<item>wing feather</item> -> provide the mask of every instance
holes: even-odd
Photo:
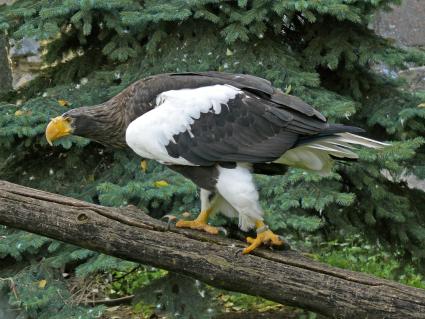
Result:
[[[278,159],[284,153],[298,143],[300,137],[314,136],[329,127],[323,115],[298,98],[287,95],[273,87],[269,81],[253,76],[241,74],[230,74],[217,72],[192,73],[160,75],[149,79],[147,83],[150,94],[157,92],[159,87],[165,89],[152,98],[158,105],[132,122],[128,126],[126,136],[127,143],[135,152],[144,157],[155,159],[166,164],[187,165],[213,165],[220,162],[234,162],[241,161],[253,163],[267,163]],[[167,92],[167,87],[173,88]]]
[[[221,112],[217,114],[213,112],[203,113],[193,122],[190,129],[191,135],[186,132],[173,135],[174,142],[168,143],[165,147],[169,155],[176,158],[183,158],[196,165],[212,165],[219,162],[236,162],[240,161],[254,163],[270,162],[278,158],[286,151],[295,145],[300,134],[307,135],[316,134],[327,125],[315,118],[311,118],[301,115],[293,115],[288,111],[281,110],[277,111],[272,107],[270,102],[251,98],[247,93],[241,91],[238,95],[228,101],[226,105],[221,105]]]
[[[326,118],[319,112],[310,105],[299,98],[285,93],[281,90],[273,87],[270,81],[262,78],[246,74],[233,74],[222,72],[217,72],[211,71],[209,72],[198,72],[176,73],[169,74],[170,76],[191,77],[207,77],[213,79],[224,81],[233,86],[254,94],[264,100],[268,100],[274,103],[275,106],[301,113],[309,117],[314,117],[322,122],[326,122]]]

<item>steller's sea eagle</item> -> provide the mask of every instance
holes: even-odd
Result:
[[[269,81],[258,77],[244,74],[232,74],[217,72],[165,73],[137,81],[108,101],[100,105],[73,109],[52,120],[46,128],[46,138],[50,144],[57,139],[70,134],[81,136],[113,147],[128,147],[143,158],[156,160],[190,179],[200,187],[201,212],[194,221],[178,221],[176,226],[202,230],[214,234],[218,234],[218,229],[207,224],[208,218],[212,213],[218,211],[229,217],[238,217],[240,229],[245,230],[256,228],[257,238],[246,238],[250,245],[242,251],[247,254],[262,244],[280,245],[284,242],[263,223],[263,211],[259,203],[259,195],[255,186],[252,174],[282,174],[288,166],[303,168],[324,174],[329,173],[333,159],[356,159],[352,144],[381,149],[386,144],[353,134],[363,132],[362,128],[328,123],[325,117],[311,106],[295,96],[288,95],[273,87]]]

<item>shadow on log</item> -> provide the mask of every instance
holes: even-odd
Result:
[[[343,318],[425,318],[425,291],[363,274],[331,267],[325,264],[311,260],[293,251],[274,252],[260,248],[250,255],[241,255],[244,243],[217,236],[213,236],[200,232],[172,228],[168,230],[165,224],[152,218],[134,207],[112,208],[92,204],[66,197],[29,188],[0,180],[0,224],[28,231],[121,258],[169,270],[193,277],[216,287],[258,296],[283,304],[307,309],[330,317]]]

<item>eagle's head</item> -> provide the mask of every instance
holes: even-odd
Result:
[[[46,129],[45,134],[47,142],[51,145],[56,140],[71,135],[81,136],[108,146],[119,147],[126,147],[125,136],[125,130],[128,125],[125,114],[119,107],[107,103],[92,107],[82,107],[71,110],[51,120]]]
[[[147,89],[145,82],[147,79],[137,81],[109,100],[101,104],[93,106],[85,106],[69,110],[65,113],[51,120],[46,129],[45,133],[47,141],[50,144],[56,140],[69,135],[81,136],[108,146],[123,148],[128,148],[125,139],[126,129],[131,122],[153,108],[152,102],[161,90],[164,82],[159,76],[153,89]]]

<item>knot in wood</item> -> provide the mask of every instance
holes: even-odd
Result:
[[[77,216],[77,220],[81,223],[84,223],[88,221],[89,217],[86,215],[88,214],[82,213]]]

